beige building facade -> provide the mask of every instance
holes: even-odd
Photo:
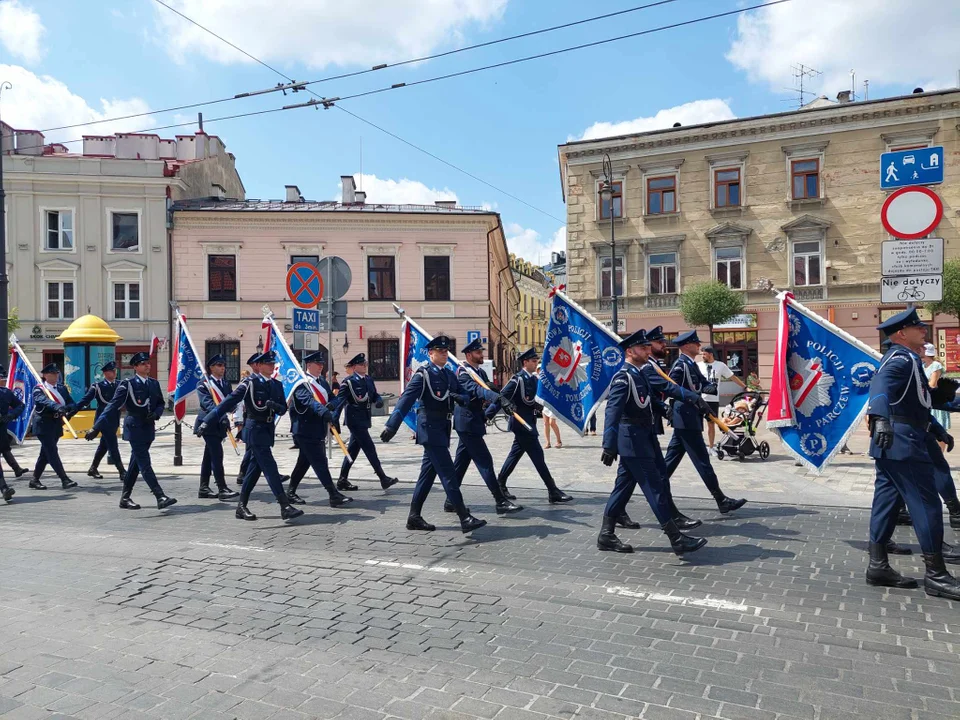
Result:
[[[228,358],[228,376],[238,378],[246,360],[263,342],[261,324],[266,305],[293,346],[293,306],[284,290],[288,267],[295,262],[320,263],[327,256],[341,257],[350,267],[353,282],[343,299],[347,302],[347,331],[335,331],[330,345],[326,331],[319,335],[319,349],[331,355],[334,369],[342,374],[345,361],[363,351],[367,356],[371,373],[382,392],[399,392],[401,321],[392,306],[397,303],[429,333],[451,335],[458,351],[475,334],[481,337],[499,379],[509,372],[515,352],[514,315],[518,297],[499,214],[441,201],[432,206],[368,204],[363,193],[355,189],[353,176],[343,176],[343,202],[305,202],[296,186],[288,186],[286,201],[205,200],[176,203],[173,210],[174,297],[187,318],[193,339],[202,355],[223,354]]]
[[[520,352],[532,347],[539,353],[543,351],[548,320],[549,296],[550,284],[546,275],[541,268],[515,255],[511,255],[510,260],[513,276],[519,291],[519,300],[516,312],[516,332],[517,346]]]
[[[930,236],[944,239],[946,259],[959,256],[957,211],[960,205],[960,91],[952,90],[862,102],[848,102],[845,95],[805,110],[625,136],[567,143],[559,147],[562,186],[568,217],[568,294],[604,320],[610,320],[612,291],[616,282],[621,333],[662,324],[669,335],[686,327],[677,309],[683,290],[703,281],[717,280],[744,294],[748,311],[714,333],[719,356],[744,376],[756,372],[765,383],[770,376],[777,320],[774,296],[755,287],[764,277],[875,348],[881,342],[875,325],[905,304],[880,303],[881,243],[890,238],[880,222],[880,210],[890,191],[880,190],[880,155],[885,151],[943,145],[945,152],[944,184],[931,186],[943,201],[945,214]],[[930,340],[942,345],[947,356],[958,343],[957,319],[933,318]],[[613,196],[608,204],[599,199],[604,153],[610,155],[614,177]],[[616,259],[610,251],[611,214],[616,236]]]

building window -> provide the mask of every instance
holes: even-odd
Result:
[[[651,254],[649,258],[649,289],[648,294],[654,295],[663,294],[675,294],[677,290],[677,252]]]
[[[672,213],[676,211],[676,175],[666,177],[656,177],[647,179],[647,214],[655,214]]]
[[[716,278],[718,282],[722,283],[735,290],[743,289],[743,248],[739,246],[719,247],[715,249],[716,265]]]
[[[810,241],[806,242],[794,242],[793,250],[794,286],[818,286],[822,284],[821,266],[822,267],[821,245],[819,241]]]
[[[396,300],[395,263],[396,257],[392,256],[369,256],[367,260],[368,268],[368,288],[370,300]]]
[[[431,256],[424,256],[424,300],[450,300],[450,256]]]
[[[740,182],[740,168],[734,169],[723,169],[714,171],[715,191],[715,208],[734,207],[739,207],[741,203]]]
[[[73,210],[51,210],[46,212],[46,231],[45,250],[74,250],[74,235]]]
[[[206,341],[205,345],[206,357],[208,359],[220,354],[226,359],[226,364],[225,379],[232,383],[237,383],[240,379],[240,343],[236,341]]]
[[[236,255],[208,255],[208,300],[213,301],[236,301],[237,297],[236,290]]]
[[[624,259],[622,255],[617,255],[615,266],[610,255],[606,255],[599,258],[600,266],[600,296],[603,298],[609,298],[613,296],[612,291],[614,279],[615,280],[616,294],[619,297],[624,294],[623,283],[623,271]]]
[[[319,256],[315,255],[292,255],[290,258],[290,264],[293,265],[299,263],[307,263],[319,268]]]
[[[623,204],[622,181],[615,181],[611,183],[611,199],[608,201],[603,198],[603,194],[598,187],[600,214],[601,219],[610,219],[611,215],[611,204],[614,218],[622,218]]]
[[[75,318],[75,306],[74,283],[67,281],[63,282],[48,282],[46,295],[47,303],[47,318],[51,320],[66,320]]]
[[[139,217],[138,213],[118,212],[112,214],[112,229],[111,250],[122,252],[139,252]]]
[[[815,199],[820,197],[819,168],[820,164],[818,159],[808,159],[791,161],[792,191],[792,196],[794,200],[805,199]]]
[[[130,283],[113,283],[114,317],[115,320],[139,320],[141,317],[141,301],[140,284],[132,282]]]
[[[400,351],[398,339],[370,339],[368,343],[369,365],[370,376],[375,380],[399,380]]]

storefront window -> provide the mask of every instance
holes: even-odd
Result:
[[[713,335],[713,345],[716,351],[717,359],[727,364],[735,375],[743,379],[747,377],[752,373],[758,373],[758,343],[756,330],[730,330],[726,331],[715,331]]]

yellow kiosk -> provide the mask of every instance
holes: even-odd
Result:
[[[57,339],[64,343],[64,382],[75,401],[79,401],[91,384],[103,379],[101,368],[105,364],[116,359],[116,343],[122,339],[103,319],[90,313],[75,320]],[[80,412],[70,420],[76,432],[81,435],[93,426],[95,412],[91,409]],[[72,437],[69,432],[65,431],[63,438]]]

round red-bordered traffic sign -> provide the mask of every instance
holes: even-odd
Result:
[[[315,308],[322,298],[324,285],[319,269],[309,262],[299,262],[294,264],[289,268],[286,278],[286,286],[288,297],[295,306],[306,309]]]
[[[884,227],[891,236],[902,239],[917,239],[925,237],[939,224],[943,216],[943,204],[938,195],[927,187],[911,186],[899,189],[892,193],[883,204],[881,211],[881,221]]]

